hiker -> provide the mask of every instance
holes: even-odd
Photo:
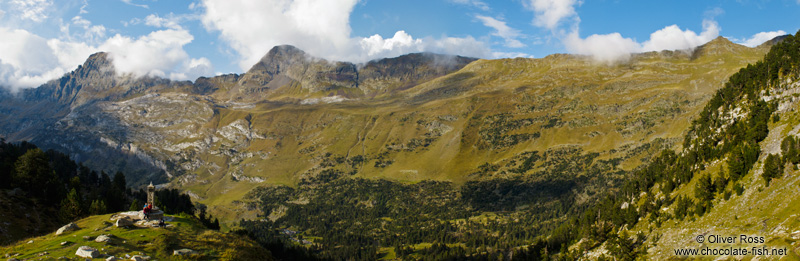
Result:
[[[165,223],[164,218],[162,217],[159,222],[158,226],[160,227],[164,227],[166,226]]]
[[[149,220],[149,216],[151,208],[151,205],[146,203],[144,207],[143,211],[145,218],[145,219]]]

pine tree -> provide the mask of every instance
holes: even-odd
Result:
[[[765,181],[767,186],[769,186],[771,179],[779,177],[782,172],[781,163],[779,158],[773,154],[769,154],[765,160],[763,170],[762,177]]]
[[[142,205],[143,205],[138,199],[134,199],[128,210],[131,211],[138,211],[142,209]]]
[[[107,213],[107,208],[105,202],[102,200],[98,199],[93,201],[92,202],[89,209],[89,213],[92,215],[98,215]]]
[[[63,222],[70,222],[77,219],[83,215],[83,211],[81,205],[80,195],[78,195],[77,191],[73,188],[67,195],[67,197],[62,200],[60,208],[59,214]]]
[[[33,196],[43,197],[48,196],[55,197],[49,194],[56,194],[55,187],[52,186],[52,180],[57,179],[56,175],[51,168],[46,154],[38,148],[28,150],[28,151],[16,160],[15,167],[16,172],[15,179],[16,183],[21,185],[24,190],[33,192]]]
[[[709,174],[700,177],[696,184],[694,193],[696,198],[704,202],[708,202],[712,200],[714,196],[715,191],[715,187]]]

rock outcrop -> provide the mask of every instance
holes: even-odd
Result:
[[[173,253],[174,256],[179,256],[188,255],[197,254],[197,252],[191,249],[180,249],[178,250],[174,250]]]
[[[133,225],[134,224],[134,220],[129,217],[125,216],[125,217],[120,218],[115,221],[115,226],[118,227],[128,227]]]
[[[70,223],[68,224],[63,226],[56,231],[55,235],[62,235],[62,234],[77,230],[80,228],[74,223]]]
[[[96,237],[94,241],[100,243],[108,243],[112,240],[110,236],[106,235],[101,235],[97,237]]]
[[[77,249],[77,250],[75,254],[76,255],[80,257],[93,259],[91,258],[97,258],[101,256],[97,249],[87,246],[82,246]]]

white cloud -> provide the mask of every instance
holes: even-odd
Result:
[[[167,29],[151,32],[150,34],[135,38],[118,34],[103,40],[96,45],[90,44],[86,41],[70,39],[46,39],[22,29],[11,29],[0,26],[0,49],[0,86],[10,87],[13,92],[23,88],[35,87],[49,80],[58,78],[83,63],[90,54],[101,51],[108,52],[118,73],[131,74],[137,76],[156,76],[179,80],[193,80],[200,76],[212,75],[214,71],[210,61],[206,58],[191,58],[182,47],[193,40],[193,36],[186,30]],[[87,24],[78,19],[78,24],[87,26],[91,29],[91,23]]]
[[[592,56],[597,60],[609,63],[627,59],[630,55],[630,53],[635,52],[641,49],[640,44],[632,39],[623,37],[618,33],[614,33],[601,35],[595,34],[590,36],[585,39],[581,39],[576,30],[562,40],[569,51],[573,53],[588,55]]]
[[[575,19],[579,19],[575,10],[575,5],[579,5],[583,2],[576,0],[526,0],[529,2],[523,2],[527,8],[535,12],[535,16],[533,22],[534,25],[552,30],[556,28],[566,19],[574,17]]]
[[[711,20],[703,20],[703,31],[699,34],[687,29],[688,30],[682,30],[676,25],[668,26],[651,34],[649,40],[643,43],[643,51],[679,50],[690,49],[708,42],[719,36],[720,29],[717,23]]]
[[[703,31],[699,34],[687,29],[683,30],[676,25],[667,26],[652,33],[647,41],[640,43],[634,39],[625,37],[617,32],[606,34],[594,34],[584,38],[579,37],[580,18],[574,8],[582,4],[581,0],[528,0],[524,5],[529,9],[534,11],[535,15],[533,24],[538,27],[549,29],[555,38],[559,39],[569,52],[578,54],[591,55],[597,60],[609,63],[627,59],[633,53],[646,51],[679,50],[694,48],[716,38],[719,34],[720,28],[712,18],[724,12],[721,8],[712,9],[706,12],[707,19],[703,21]],[[565,23],[571,19],[572,23]]]
[[[239,67],[246,70],[254,64],[274,46],[285,44],[293,45],[313,55],[327,59],[361,62],[393,55],[399,55],[411,51],[440,51],[445,53],[484,57],[491,54],[485,44],[471,37],[457,38],[443,36],[439,38],[415,38],[403,31],[398,31],[392,38],[384,38],[378,34],[368,37],[352,37],[348,18],[359,0],[334,0],[324,1],[302,0],[278,0],[250,1],[234,5],[225,0],[203,0],[202,5],[203,12],[202,21],[207,30],[219,31],[221,39],[240,55]]]
[[[19,88],[34,87],[48,80],[59,76],[66,71],[61,67],[56,55],[49,46],[47,40],[43,38],[24,30],[15,29],[11,29],[0,27],[0,39],[4,39],[0,44],[0,64],[0,86],[7,86],[15,90]]]
[[[779,31],[762,32],[755,34],[751,38],[743,40],[737,40],[737,42],[743,45],[750,47],[754,47],[762,44],[767,41],[779,36],[788,34],[782,30],[777,30]],[[800,3],[800,0],[797,1]]]
[[[123,2],[129,5],[143,8],[148,9],[149,9],[149,6],[145,4],[137,4],[132,1],[134,0],[120,0]]]
[[[569,52],[593,56],[597,60],[609,63],[627,59],[633,53],[652,51],[673,50],[680,50],[691,49],[708,42],[712,40],[718,36],[720,30],[716,22],[708,20],[703,22],[704,30],[699,34],[687,29],[683,30],[676,25],[671,25],[663,28],[651,34],[649,39],[642,44],[633,39],[623,37],[620,33],[600,34],[595,34],[583,39],[579,37],[577,29],[562,39],[562,41]]]
[[[100,41],[106,37],[106,28],[102,25],[94,25],[89,21],[85,19],[80,16],[76,16],[71,19],[73,25],[77,26],[83,30],[83,34],[78,36],[84,41],[92,43],[96,43]],[[69,25],[66,25],[66,28],[62,28],[62,32],[63,32],[69,37],[73,37],[69,33]]]
[[[521,42],[517,38],[521,36],[519,30],[509,27],[505,22],[488,16],[476,15],[477,19],[481,20],[484,25],[485,26],[493,28],[496,31],[491,34],[503,38],[505,41],[505,46],[512,48],[519,48],[527,46]]]
[[[48,18],[48,12],[53,3],[51,0],[12,0],[8,3],[11,5],[11,9],[15,11],[14,13],[24,20],[29,20],[35,22],[41,22]]]
[[[490,10],[490,7],[484,2],[477,0],[448,0],[451,2],[458,4],[468,5],[473,6],[480,9],[484,11],[486,11]]]
[[[148,75],[183,80],[188,79],[186,75],[178,74],[169,73],[183,65],[182,63],[191,61],[188,55],[182,47],[193,40],[193,36],[186,30],[178,30],[168,29],[166,30],[154,31],[149,34],[136,39],[118,34],[110,38],[103,44],[98,49],[109,52],[115,67],[119,72],[131,73],[137,76],[143,76]]]
[[[161,17],[156,14],[151,14],[146,17],[144,21],[146,25],[156,27],[160,27],[178,30],[182,28],[179,23],[180,21],[180,17],[177,17],[171,14],[168,18]]]

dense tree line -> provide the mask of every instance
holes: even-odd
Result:
[[[68,155],[53,150],[43,151],[30,143],[22,142],[18,144],[8,143],[2,140],[0,146],[0,188],[7,189],[20,189],[30,196],[43,207],[57,206],[59,219],[63,222],[68,222],[92,214],[102,214],[127,209],[128,199],[127,187],[124,175],[119,172],[114,175],[113,179],[105,172],[99,173],[71,160]]]
[[[103,171],[98,172],[75,162],[68,155],[52,150],[43,151],[29,142],[9,143],[0,138],[0,189],[18,189],[30,196],[37,205],[46,209],[52,208],[57,215],[60,222],[69,222],[86,216],[110,213],[128,210],[141,210],[146,199],[146,194],[144,190],[133,191],[128,186],[125,176],[119,171],[112,176]],[[156,205],[169,214],[185,213],[194,214],[195,208],[189,197],[175,189],[162,189],[156,191]],[[209,220],[209,225],[218,227],[218,221],[214,222]]]

